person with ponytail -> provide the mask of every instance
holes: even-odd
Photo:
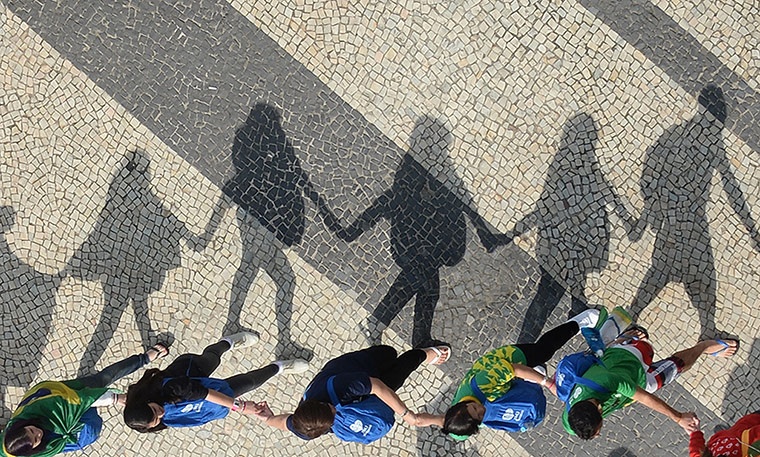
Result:
[[[221,355],[230,349],[247,347],[258,342],[258,335],[251,332],[241,332],[224,338],[205,348],[201,354],[182,354],[164,370],[149,369],[138,382],[129,386],[123,416],[127,426],[141,433],[155,433],[170,427],[181,427],[198,426],[227,416],[231,410],[246,414],[254,414],[257,410],[254,402],[237,400],[237,397],[255,389],[277,374],[294,374],[308,370],[308,362],[300,359],[273,362],[265,367],[224,379],[210,378],[211,374],[221,364]]]

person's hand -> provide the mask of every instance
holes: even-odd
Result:
[[[249,413],[248,410],[248,405],[246,405],[246,414],[250,414],[262,421],[266,422],[266,420],[274,416],[274,414],[271,410],[266,401],[260,402],[245,402],[248,403],[252,403],[251,408]]]
[[[694,412],[685,412],[680,414],[679,418],[677,420],[678,425],[682,427],[688,434],[699,430],[700,422],[697,416]]]
[[[417,426],[419,422],[419,418],[417,414],[409,410],[403,417],[403,420],[408,424],[412,426]]]

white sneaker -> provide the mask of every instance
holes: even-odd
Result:
[[[220,340],[230,343],[231,349],[239,349],[251,346],[255,344],[259,341],[259,334],[252,332],[240,332],[235,334],[224,337]]]
[[[600,313],[600,311],[596,309],[588,309],[571,318],[567,321],[574,321],[578,324],[580,328],[594,327],[598,321]]]
[[[306,360],[300,359],[294,359],[292,360],[276,361],[272,363],[279,366],[280,370],[278,374],[296,374],[306,372],[309,368],[309,364]]]
[[[543,364],[533,367],[533,371],[534,370],[544,376],[547,376],[547,369],[545,364]]]

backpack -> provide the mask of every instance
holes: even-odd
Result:
[[[493,401],[488,401],[476,382],[477,378],[473,377],[470,382],[474,395],[485,407],[485,413],[482,424],[489,428],[514,432],[524,432],[540,424],[544,420],[546,405],[546,400],[540,385],[517,378],[513,380],[510,389],[499,398]]]
[[[217,419],[225,418],[229,413],[230,409],[203,399],[193,401],[179,401],[175,403],[163,403],[164,413],[162,421],[167,427],[185,427],[201,425]],[[190,378],[200,381],[204,387],[220,392],[234,398],[234,394],[228,383],[224,380],[213,378]],[[166,378],[163,383],[164,384],[174,378]]]
[[[344,405],[340,404],[333,385],[334,375],[327,380],[327,390],[331,400],[336,409],[336,414],[332,429],[336,436],[342,440],[368,444],[381,438],[389,432],[395,422],[393,410],[375,395],[371,395],[360,401]]]
[[[578,352],[564,357],[558,364],[555,374],[555,382],[557,395],[559,399],[567,404],[567,408],[570,408],[569,401],[572,390],[576,384],[580,384],[590,388],[598,392],[609,393],[609,390],[593,381],[582,377],[585,372],[592,366],[596,364],[604,366],[603,362],[596,356],[587,352]]]

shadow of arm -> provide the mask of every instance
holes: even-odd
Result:
[[[318,209],[323,218],[328,229],[337,235],[337,237],[347,242],[352,242],[363,233],[373,227],[377,222],[388,214],[390,208],[391,196],[390,191],[387,191],[380,196],[352,223],[348,227],[343,227],[338,219],[328,207],[326,203],[322,197],[317,195],[315,197]]]
[[[756,223],[753,218],[745,199],[739,183],[731,168],[725,155],[725,151],[721,148],[719,155],[720,159],[718,162],[718,169],[721,175],[723,188],[735,213],[738,215],[753,241],[756,249],[760,252],[760,235],[758,232]]]
[[[196,235],[182,223],[183,229],[183,236],[186,240],[189,247],[197,252],[203,251],[210,243],[221,223],[222,218],[227,209],[231,207],[231,204],[224,195],[221,195],[213,209],[211,216],[202,234]]]

